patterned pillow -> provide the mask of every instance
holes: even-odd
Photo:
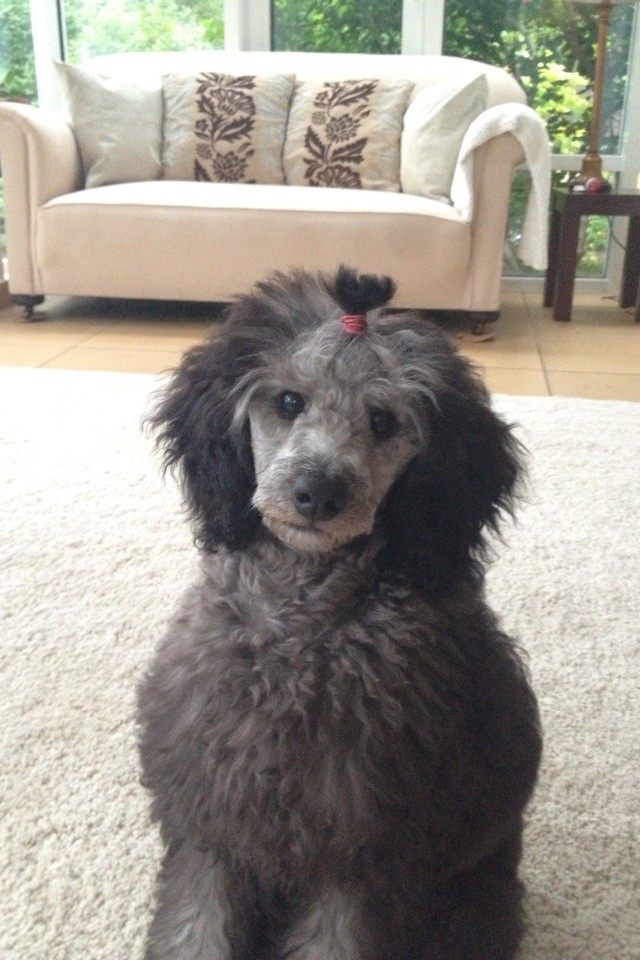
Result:
[[[212,72],[202,72],[196,75],[166,74],[163,78],[164,117],[162,162],[164,179],[275,184],[283,184],[282,154],[289,106],[294,84],[294,76],[234,76]]]
[[[403,119],[413,84],[404,80],[351,79],[332,82],[305,81],[296,84],[290,112],[284,151],[284,171],[287,184],[294,185],[357,188],[399,192],[400,188],[400,141]]]

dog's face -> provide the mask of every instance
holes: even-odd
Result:
[[[252,502],[266,527],[281,540],[296,550],[326,552],[373,530],[378,510],[390,487],[416,453],[424,439],[407,403],[407,393],[385,365],[383,357],[364,339],[348,340],[336,322],[299,337],[273,365],[277,372],[254,392],[247,406],[256,481]]]
[[[384,546],[379,565],[442,587],[472,571],[484,541],[484,528],[495,526],[502,510],[510,508],[521,452],[508,427],[492,410],[488,393],[468,363],[437,328],[418,314],[391,315],[380,310],[394,290],[388,278],[364,277],[340,270],[333,285],[304,273],[275,275],[229,307],[226,325],[207,342],[187,352],[150,421],[158,428],[167,466],[177,466],[201,544],[211,551],[221,544],[240,550],[268,532],[298,552],[325,554],[379,529]],[[367,330],[359,334],[341,324],[341,314],[368,314]]]

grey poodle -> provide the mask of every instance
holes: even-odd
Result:
[[[341,268],[334,278],[276,274],[230,305],[223,330],[187,353],[150,417],[169,466],[178,470],[202,555],[200,579],[187,595],[139,689],[140,752],[144,779],[165,846],[146,960],[508,960],[516,955],[523,930],[522,884],[518,878],[523,812],[535,782],[542,747],[537,708],[519,653],[483,600],[483,570],[487,533],[512,506],[522,453],[507,424],[494,413],[485,387],[444,335],[421,316],[384,309],[394,290],[392,281]]]

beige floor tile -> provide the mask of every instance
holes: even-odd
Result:
[[[602,373],[591,373],[567,371],[549,371],[547,375],[552,395],[579,397],[597,399],[627,400],[640,402],[640,376]]]
[[[457,341],[461,353],[478,365],[485,365],[495,368],[541,370],[541,360],[538,347],[530,330],[523,328],[516,330],[502,327],[499,320],[494,333],[494,339],[490,341],[475,343],[462,338]]]
[[[65,317],[51,319],[43,315],[38,317],[32,321],[25,321],[20,312],[13,307],[0,311],[0,340],[7,342],[46,341],[64,339],[70,342],[79,342],[100,330],[100,321]]]
[[[79,345],[88,341],[92,334],[91,329],[74,329],[46,328],[41,324],[36,325],[18,324],[12,326],[0,323],[0,345],[11,345],[24,350],[29,350],[32,346],[44,349],[52,354]]]
[[[543,371],[539,370],[494,368],[486,367],[481,370],[485,382],[489,390],[494,393],[500,393],[512,395],[535,396],[546,396],[549,392]]]
[[[52,356],[54,352],[50,346],[41,344],[17,344],[0,340],[0,366],[38,367]]]
[[[504,281],[501,293],[501,311],[514,305],[524,305],[526,293],[523,287],[509,280]]]
[[[154,351],[115,349],[94,349],[85,345],[68,350],[40,365],[47,367],[54,367],[63,369],[150,373],[157,374],[177,365],[182,355],[182,351]]]
[[[619,309],[615,299],[598,295],[580,294],[576,296],[572,320],[566,323],[553,321],[550,310],[542,308],[539,302],[529,293],[527,297],[530,310],[532,330],[539,348],[544,369],[548,372],[554,371],[590,373],[609,373],[635,376],[640,374],[640,324],[634,323],[634,310]]]
[[[640,325],[633,323],[633,310],[619,310],[615,299],[580,293],[575,298],[574,320],[567,324],[556,323],[541,305],[542,289],[532,286],[519,288],[508,283],[504,285],[500,317],[492,329],[495,339],[483,344],[456,341],[463,352],[482,370],[490,390],[511,394],[545,395],[550,392],[567,395],[638,400],[640,376]],[[47,297],[41,322],[23,323],[19,309],[12,307],[0,310],[0,364],[146,372],[156,373],[176,365],[185,349],[204,338],[214,328],[221,311],[218,305],[79,298]],[[448,328],[444,327],[456,340],[456,326]]]
[[[92,335],[86,342],[87,346],[94,348],[111,349],[152,350],[156,349],[183,352],[193,345],[202,341],[210,333],[211,325],[197,325],[173,326],[168,324],[163,326],[143,324],[136,329],[135,324],[129,324],[123,329],[110,325]]]
[[[536,297],[530,292],[526,296],[533,326],[536,330],[540,328],[559,329],[572,326],[587,327],[613,327],[633,325],[635,308],[619,308],[616,299],[608,296],[592,294],[579,294],[575,297],[570,321],[562,322],[553,320],[552,309],[543,307],[541,298]]]
[[[640,375],[640,326],[619,326],[610,328],[570,326],[558,331],[545,330],[539,334],[539,342],[543,365],[547,371],[601,372],[634,375]]]

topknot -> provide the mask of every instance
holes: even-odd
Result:
[[[360,274],[353,269],[341,264],[335,276],[322,278],[324,285],[331,297],[349,314],[365,314],[372,309],[386,305],[392,298],[396,289],[396,285],[390,277],[371,274]]]

